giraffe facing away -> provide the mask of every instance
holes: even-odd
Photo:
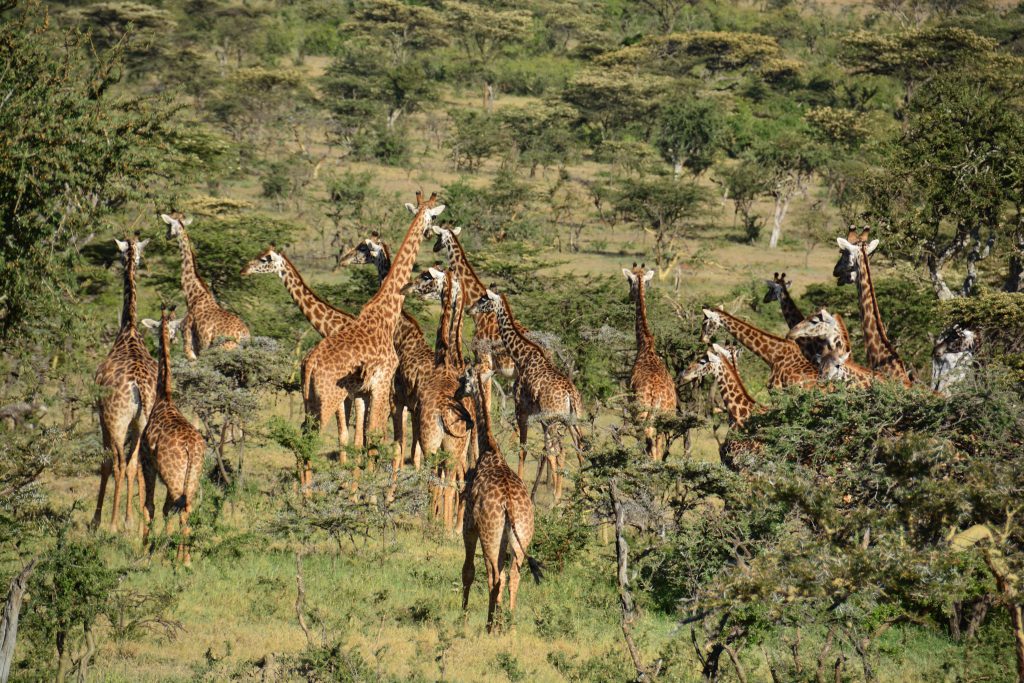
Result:
[[[681,376],[682,382],[692,382],[707,376],[712,376],[717,382],[732,424],[741,429],[753,413],[759,406],[746,389],[734,363],[734,358],[730,351],[717,344],[712,344],[705,353],[687,368]]]
[[[268,248],[244,267],[241,272],[242,277],[257,274],[277,274],[292,298],[312,326],[323,338],[339,331],[346,325],[355,320],[354,316],[329,304],[315,293],[305,282],[297,269],[284,253],[271,244]],[[348,415],[354,411],[355,425],[354,443],[358,446],[364,445],[363,432],[365,416],[365,397],[358,395],[358,382],[342,387],[345,397],[337,412],[340,457],[343,463],[345,459],[345,446],[348,442]]]
[[[580,393],[569,378],[555,366],[539,345],[527,338],[516,324],[506,296],[487,289],[468,311],[473,315],[483,312],[493,312],[496,316],[502,339],[516,365],[517,377],[514,392],[520,441],[519,476],[523,476],[527,454],[528,423],[531,417],[538,416],[544,432],[546,459],[554,480],[554,497],[557,502],[562,495],[562,450],[558,426],[563,423],[567,425],[581,464],[583,460],[584,438],[576,421],[584,414]],[[538,467],[537,478],[539,482],[542,467]]]
[[[163,511],[166,524],[173,507],[179,511],[181,538],[177,550],[177,559],[187,565],[191,563],[189,518],[193,509],[203,467],[206,445],[202,436],[177,408],[173,400],[170,361],[170,346],[179,321],[174,320],[174,307],[162,307],[161,314],[159,352],[160,357],[156,404],[153,409],[144,434],[149,454],[144,465],[146,485],[145,524],[144,541],[148,536],[154,513],[154,500],[156,477],[161,478],[167,490]]]
[[[364,305],[355,321],[318,343],[305,357],[302,364],[303,393],[307,414],[322,425],[325,419],[341,402],[341,385],[360,377],[362,391],[369,394],[367,433],[371,435],[382,433],[388,413],[394,376],[398,366],[398,358],[394,342],[396,329],[401,318],[404,295],[401,290],[407,282],[421,243],[433,220],[446,207],[436,202],[436,193],[426,199],[417,191],[417,204],[406,205],[413,214],[413,219],[388,274],[377,293]]]
[[[489,312],[468,310],[474,321],[473,349],[475,357],[485,379],[481,380],[486,403],[490,407],[492,374],[487,373],[487,369],[494,369],[511,378],[516,371],[515,361],[504,346],[495,314]],[[470,306],[486,294],[486,287],[476,274],[458,238],[462,227],[445,228],[434,226],[433,231],[437,237],[433,250],[437,252],[444,251],[450,265],[459,279],[463,291],[464,301]],[[517,327],[524,337],[527,332],[516,320]]]
[[[909,387],[911,383],[909,375],[894,346],[889,339],[879,309],[872,281],[868,257],[877,249],[879,241],[875,239],[869,242],[869,230],[865,230],[859,235],[851,229],[847,238],[836,238],[841,254],[833,272],[839,285],[855,282],[857,288],[868,367]]]
[[[796,342],[772,334],[758,328],[726,312],[720,307],[716,309],[704,308],[701,335],[701,342],[709,343],[714,332],[720,327],[724,327],[742,344],[767,363],[772,368],[768,384],[768,388],[778,388],[791,385],[812,386],[816,383],[818,371],[805,356]]]
[[[108,479],[114,475],[113,509],[111,516],[111,530],[117,531],[122,488],[127,482],[125,520],[126,528],[132,524],[132,484],[138,482],[140,506],[143,502],[143,489],[139,459],[141,440],[155,399],[158,365],[149,352],[137,327],[136,273],[148,240],[140,241],[137,235],[124,241],[115,239],[123,267],[123,303],[118,334],[110,351],[98,368],[95,377],[95,383],[105,390],[97,405],[104,447],[112,454],[103,461],[96,509],[92,525],[99,526]]]
[[[219,338],[227,338],[224,348],[235,348],[238,343],[250,339],[249,329],[239,317],[220,306],[206,282],[198,275],[195,253],[186,229],[192,222],[192,218],[185,218],[181,213],[162,214],[162,218],[168,226],[167,240],[177,239],[182,260],[181,273],[181,283],[186,299],[188,310],[182,324],[182,336],[186,358],[193,360]]]
[[[663,360],[656,351],[654,337],[649,328],[646,307],[646,286],[653,278],[655,272],[635,263],[631,270],[623,267],[622,271],[630,286],[630,296],[636,307],[635,320],[637,351],[630,377],[630,389],[638,405],[645,410],[639,416],[643,422],[648,423],[655,412],[675,412],[677,405],[677,396],[674,382]],[[646,452],[655,460],[664,460],[666,440],[663,435],[657,435],[654,424],[645,424]]]
[[[478,540],[482,548],[488,584],[488,605],[487,630],[492,633],[495,613],[500,607],[506,582],[504,571],[508,545],[512,547],[507,581],[510,614],[515,610],[521,570],[525,560],[537,584],[542,577],[540,564],[526,553],[534,531],[534,513],[532,501],[521,478],[509,467],[493,435],[488,408],[483,396],[480,376],[476,368],[469,366],[460,378],[459,397],[471,397],[475,406],[479,458],[467,478],[466,509],[462,527],[465,555],[462,573],[463,595],[463,611],[467,610],[470,591],[475,575],[475,551]]]

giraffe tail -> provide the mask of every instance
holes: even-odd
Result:
[[[515,521],[510,510],[506,506],[506,519],[513,536],[516,542],[523,554],[535,583],[540,584],[543,578],[543,564],[531,556],[526,551],[526,547],[522,542],[518,534]]]

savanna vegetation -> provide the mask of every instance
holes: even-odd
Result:
[[[68,0],[0,0],[0,571],[6,600],[0,623],[0,680],[911,681],[1024,681],[1024,406],[1024,5],[1002,0],[416,0]],[[439,194],[438,228],[455,228],[477,275],[506,295],[518,319],[583,395],[584,464],[566,447],[564,497],[538,486],[531,555],[544,566],[542,582],[523,581],[515,613],[500,612],[494,633],[485,630],[486,583],[480,559],[466,614],[462,610],[462,543],[433,512],[436,460],[393,479],[391,427],[365,448],[336,445],[332,424],[320,436],[304,417],[300,363],[321,339],[274,276],[239,274],[272,243],[327,303],[355,315],[379,288],[373,267],[337,267],[338,257],[375,232],[397,252],[415,190]],[[157,523],[145,544],[135,526],[111,531],[110,494],[98,527],[91,525],[105,449],[95,408],[104,395],[93,376],[118,336],[123,309],[121,241],[149,239],[135,272],[138,318],[159,318],[162,303],[186,311],[179,250],[160,214],[187,215],[198,271],[223,307],[243,320],[252,334],[236,348],[211,348],[189,362],[176,339],[170,347],[175,402],[206,443],[189,521],[192,564],[176,561],[182,529]],[[801,311],[842,313],[852,335],[852,360],[868,365],[857,288],[835,283],[836,242],[851,226],[872,228],[871,268],[879,312],[914,383],[768,388],[770,369],[751,352],[739,355],[738,372],[758,407],[741,428],[730,425],[713,382],[683,383],[681,374],[706,356],[701,308],[715,305],[781,337],[788,329],[763,282],[782,272]],[[621,270],[636,261],[653,270],[646,299],[650,329],[678,392],[678,410],[647,416],[628,389],[636,345],[633,304]],[[514,469],[518,446],[512,380],[497,373],[491,409],[495,438]],[[946,391],[930,390],[936,342],[967,329],[977,342]],[[404,303],[433,345],[440,307],[409,295]],[[644,428],[653,422],[669,443],[664,460],[646,454]],[[528,490],[545,446],[539,429],[530,428]],[[431,235],[418,257],[424,269],[445,255],[430,253]],[[473,323],[467,319],[464,352],[472,358]],[[145,332],[146,347],[156,356],[160,336]]]

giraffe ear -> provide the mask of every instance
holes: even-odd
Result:
[[[148,238],[146,239],[141,241],[137,243],[137,245],[139,252],[142,252],[151,240]]]
[[[494,374],[494,370],[488,370],[478,376],[481,382],[485,382],[489,380]]]
[[[410,203],[405,203],[405,207],[408,209],[411,214],[416,215],[417,211],[417,207],[414,204]]]
[[[845,364],[849,358],[850,354],[848,351],[847,353],[840,355],[837,360],[841,364]]]
[[[160,325],[160,321],[155,320],[147,318],[140,320],[140,323],[144,328],[152,330],[159,328]]]
[[[439,235],[441,235],[444,231],[444,229],[438,226],[432,224],[431,228],[434,234]]]
[[[456,236],[460,234],[462,230],[462,226],[456,226],[451,229],[452,234]],[[443,205],[442,208],[444,208]]]
[[[856,247],[847,240],[839,236],[836,241],[839,247],[847,251],[853,251]]]
[[[432,218],[434,218],[441,214],[447,206],[443,204],[439,204],[427,210],[428,215]],[[453,234],[458,234],[453,231]]]
[[[173,217],[167,214],[161,214],[161,217],[166,224],[172,225],[177,222]]]
[[[655,272],[652,268],[652,270],[648,270],[644,275],[643,279],[645,283],[650,282],[653,278],[655,274]]]
[[[624,275],[631,283],[635,281],[635,277],[630,269],[625,268],[621,268]]]
[[[821,316],[823,320],[830,323],[835,324],[835,319],[827,310],[823,308],[820,312]]]
[[[432,267],[428,268],[429,273],[432,278],[437,279],[444,277],[444,272],[436,269]]]
[[[875,239],[868,244],[865,249],[867,254],[872,254],[878,246],[880,240]]]
[[[120,252],[126,252],[129,247],[129,242],[119,240],[115,238],[114,240]]]
[[[185,218],[181,221],[184,226],[188,226],[192,224],[193,220],[192,216],[187,218]]]

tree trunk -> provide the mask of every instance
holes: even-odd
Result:
[[[402,112],[400,108],[394,108],[389,114],[387,118],[387,129],[392,130],[396,122],[400,116]]]
[[[484,84],[483,102],[486,113],[493,113],[494,105],[494,93],[493,84],[488,82]]]
[[[34,571],[37,560],[33,558],[11,582],[10,588],[0,621],[0,683],[7,683],[14,655],[22,600],[27,589],[28,581]]]
[[[681,158],[676,158],[673,164],[673,169],[674,176],[677,180],[682,176],[683,170],[683,164]]]
[[[781,234],[782,224],[786,215],[791,198],[791,192],[780,192],[775,195],[775,205],[773,217],[773,228],[770,239],[769,248],[775,249]]]
[[[954,298],[954,295],[946,283],[941,272],[941,262],[934,256],[929,256],[927,260],[928,269],[934,292],[940,301],[948,300]]]

